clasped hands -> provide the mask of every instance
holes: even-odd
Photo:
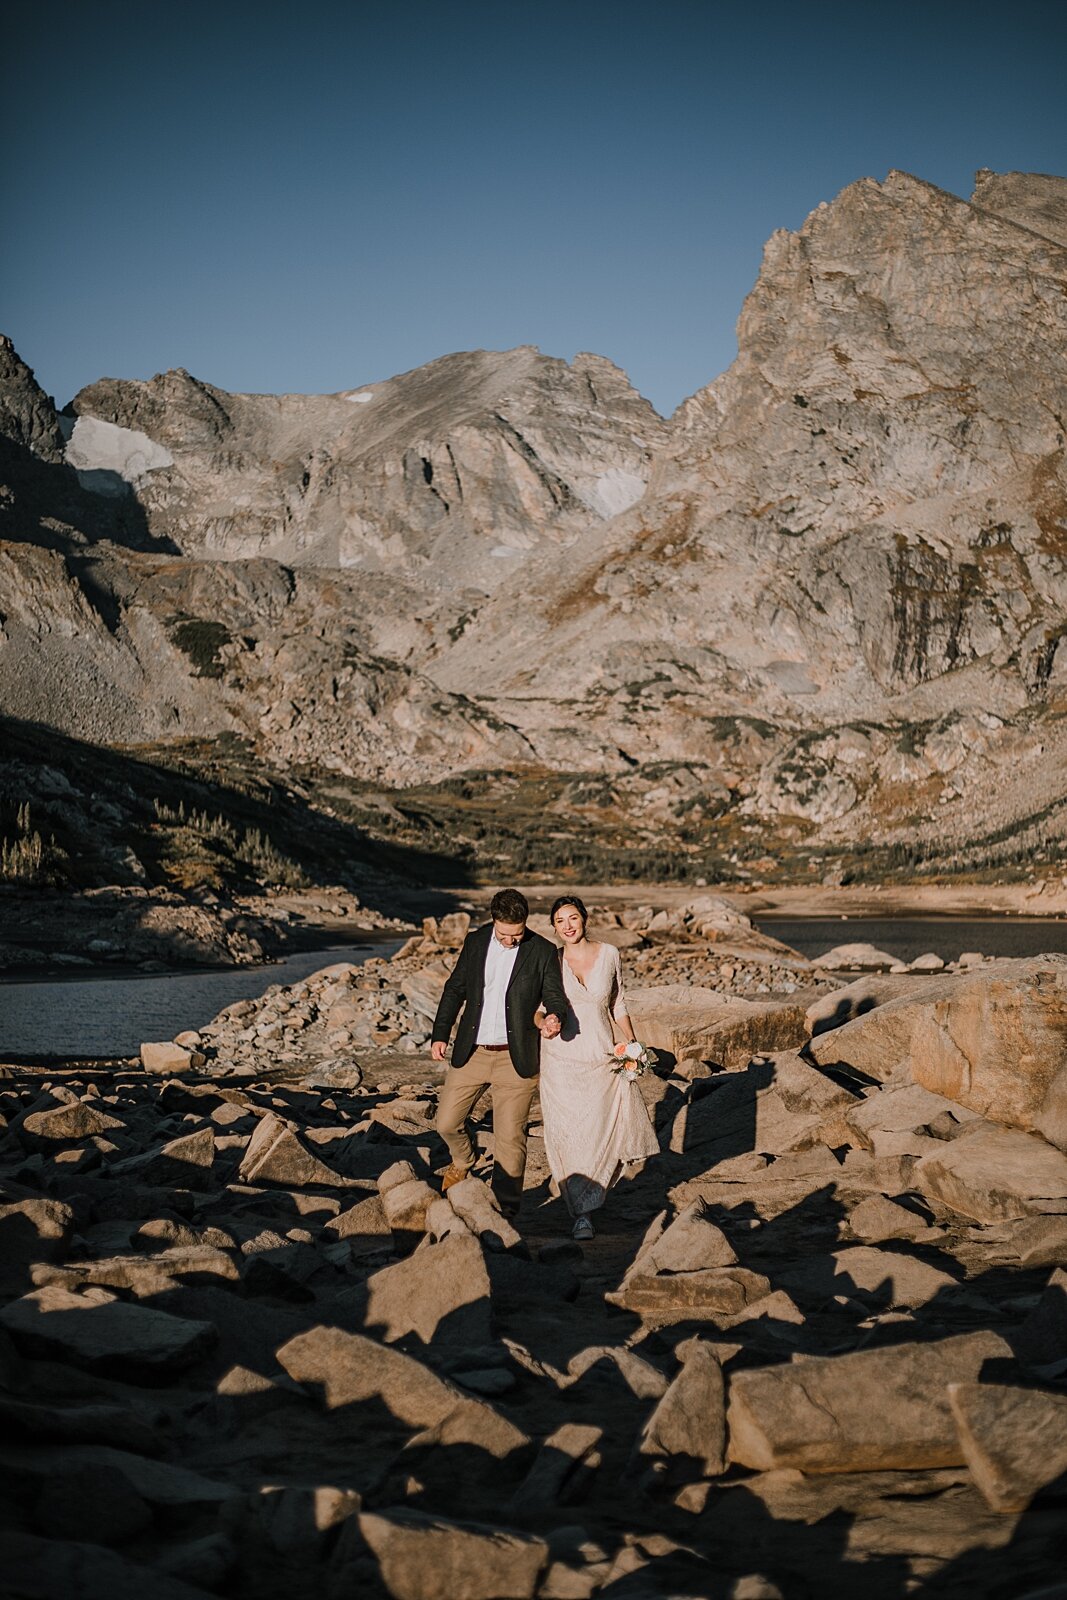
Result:
[[[542,1037],[548,1039],[556,1037],[560,1034],[562,1025],[558,1017],[553,1014],[535,1017],[535,1023]],[[447,1049],[447,1042],[438,1039],[431,1044],[431,1057],[436,1062],[441,1062],[445,1060]]]

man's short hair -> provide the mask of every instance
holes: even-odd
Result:
[[[511,889],[497,891],[490,903],[490,912],[492,921],[507,924],[516,924],[525,923],[529,915],[529,906],[525,897],[518,891]]]

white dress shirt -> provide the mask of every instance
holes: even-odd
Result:
[[[476,1046],[507,1044],[505,998],[520,946],[505,948],[494,934],[490,938],[485,962],[483,1002],[476,1039]]]

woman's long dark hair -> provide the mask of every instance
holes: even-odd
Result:
[[[582,921],[583,936],[586,931],[588,920],[588,913],[584,904],[578,897],[571,895],[565,895],[556,899],[551,908],[550,914],[550,923],[554,926],[555,917],[559,910],[566,906],[572,906],[578,913]]]

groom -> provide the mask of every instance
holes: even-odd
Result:
[[[503,890],[494,895],[490,905],[491,922],[468,935],[445,986],[433,1025],[431,1051],[434,1061],[443,1062],[452,1028],[460,1016],[450,1066],[441,1092],[436,1127],[449,1149],[452,1163],[443,1176],[443,1191],[466,1177],[476,1156],[465,1121],[486,1088],[492,1091],[494,1138],[493,1190],[505,1215],[514,1218],[520,1205],[526,1158],[526,1126],[538,1076],[540,1035],[555,1037],[569,1013],[555,945],[527,928],[528,902],[517,890]],[[547,1013],[539,1031],[533,1017],[541,1006]]]

